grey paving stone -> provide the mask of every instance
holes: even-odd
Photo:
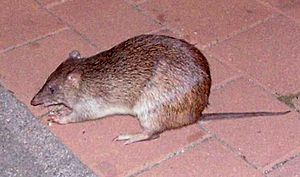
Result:
[[[13,94],[0,85],[0,177],[19,177],[52,176],[68,177],[66,176],[79,177],[91,177],[96,176],[93,172],[80,162],[80,160],[76,157],[62,144],[59,141],[56,137],[29,112],[25,105],[19,102],[13,95]]]

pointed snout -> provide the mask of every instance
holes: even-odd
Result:
[[[33,106],[37,106],[42,104],[42,103],[38,98],[36,94],[31,101],[30,104]]]

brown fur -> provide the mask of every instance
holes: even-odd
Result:
[[[63,116],[56,121],[62,123],[75,122],[99,118],[99,115],[104,116],[100,112],[108,110],[107,115],[125,113],[137,116],[143,129],[151,136],[168,129],[176,128],[196,122],[201,116],[202,112],[207,105],[211,86],[211,80],[209,66],[207,60],[198,49],[185,41],[161,35],[142,35],[129,39],[110,49],[88,58],[82,58],[79,53],[75,52],[52,73],[41,90],[36,94],[31,103],[35,105],[43,104],[47,106],[55,104],[62,104],[74,111],[69,115]],[[84,110],[85,114],[78,114],[75,110]],[[53,94],[49,89],[49,86],[56,89]],[[99,107],[99,112],[96,111]]]

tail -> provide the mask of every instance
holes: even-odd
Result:
[[[268,116],[273,116],[284,115],[292,111],[286,111],[284,112],[247,112],[237,113],[233,112],[223,113],[206,113],[202,115],[201,121],[217,120],[226,119],[232,119],[247,118],[251,117]]]

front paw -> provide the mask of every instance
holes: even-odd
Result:
[[[66,124],[70,122],[71,122],[68,116],[63,116],[56,114],[49,114],[48,117],[48,121],[53,122],[59,124]]]
[[[60,116],[58,117],[63,117],[71,114],[72,112],[72,110],[67,107],[63,105],[55,105],[57,106],[52,106],[50,109],[50,113],[48,114],[52,114],[55,115],[53,114]]]

